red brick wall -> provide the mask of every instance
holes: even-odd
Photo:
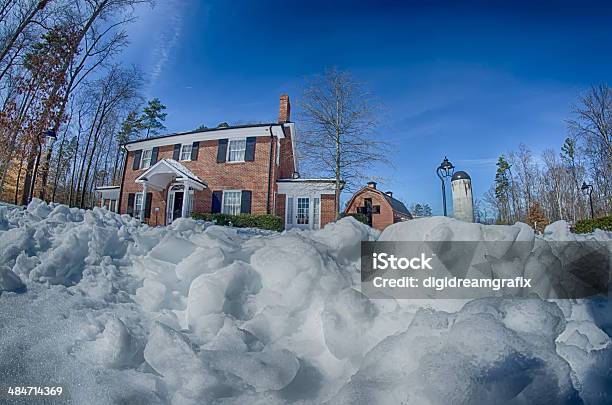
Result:
[[[335,211],[335,199],[334,195],[328,194],[321,195],[321,229],[327,224],[336,220],[337,218],[337,214]]]
[[[284,194],[278,194],[276,200],[276,215],[280,216],[283,220],[283,224],[285,220],[285,213],[286,195]]]
[[[281,149],[280,162],[279,173],[278,178],[283,179],[289,179],[293,178],[293,174],[295,170],[293,150],[291,137],[291,133],[289,128],[283,128],[285,138],[280,140],[280,151]]]
[[[356,194],[345,211],[348,213],[356,213],[358,207],[363,207],[365,198],[372,198],[372,205],[380,205],[380,214],[372,214],[372,227],[381,231],[388,226],[394,223],[394,214],[389,203],[387,201],[379,192],[365,189]]]
[[[208,185],[208,189],[195,193],[195,198],[193,212],[211,212],[212,191],[237,189],[238,190],[252,190],[252,196],[251,213],[256,214],[265,214],[267,210],[268,167],[270,156],[270,137],[256,137],[255,161],[251,162],[231,163],[216,163],[218,140],[204,141],[200,142],[198,157],[197,161],[186,161],[180,162]],[[142,174],[145,170],[132,170],[134,155],[133,151],[128,153],[127,166],[122,191],[121,213],[126,213],[127,207],[128,193],[142,192],[142,186],[134,182],[137,177]],[[158,221],[161,225],[165,223],[166,201],[166,191],[153,193],[151,216],[154,217],[154,208],[159,206]],[[173,157],[173,144],[159,147],[158,160]],[[273,211],[274,205],[274,190],[276,186],[275,178],[278,174],[274,159],[273,168],[270,199],[270,206]],[[274,138],[273,147],[273,160],[276,147],[276,141]]]

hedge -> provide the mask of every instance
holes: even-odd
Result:
[[[340,218],[349,217],[349,216],[354,218],[358,221],[363,223],[367,225],[368,223],[368,216],[362,213],[341,213],[340,216]]]
[[[191,218],[198,220],[202,220],[214,223],[218,225],[239,227],[240,228],[257,228],[267,230],[282,231],[284,228],[284,223],[282,218],[274,215],[261,214],[263,215],[247,214],[231,215],[219,213],[212,214],[208,213],[193,213]]]
[[[608,231],[612,231],[612,216],[603,217],[592,219],[588,219],[577,221],[574,227],[574,233],[590,233],[597,229]]]

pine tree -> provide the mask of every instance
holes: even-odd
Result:
[[[168,114],[163,112],[166,108],[166,106],[162,104],[158,98],[154,98],[148,102],[147,106],[144,108],[139,120],[139,128],[146,131],[145,138],[147,138],[151,135],[157,135],[162,130],[167,129],[163,124]]]
[[[509,222],[510,218],[510,210],[508,193],[510,188],[510,183],[507,172],[510,168],[510,165],[503,155],[501,155],[496,163],[497,169],[495,179],[495,196],[497,200],[499,208],[500,217],[499,219],[503,222]]]

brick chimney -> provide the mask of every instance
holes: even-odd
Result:
[[[290,122],[290,105],[289,96],[286,94],[282,94],[280,97],[280,105],[278,122],[283,123]]]
[[[377,183],[373,181],[371,181],[367,183],[368,188],[376,189],[377,185]]]

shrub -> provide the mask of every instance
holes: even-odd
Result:
[[[342,213],[341,215],[340,213],[340,218],[349,217],[349,216],[354,218],[358,221],[363,223],[367,225],[368,223],[368,216],[362,213]]]
[[[574,227],[573,231],[576,233],[590,233],[597,229],[608,231],[612,231],[612,216],[603,217],[592,219],[588,219],[577,221]]]
[[[284,223],[282,218],[277,216],[265,214],[258,215],[252,214],[247,214],[231,215],[219,213],[212,214],[208,213],[194,213],[191,217],[197,220],[202,220],[214,223],[218,225],[226,226],[230,225],[236,227],[243,228],[252,227],[267,230],[282,231],[284,228]]]

